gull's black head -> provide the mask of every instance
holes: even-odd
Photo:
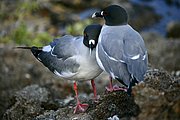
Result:
[[[95,12],[92,17],[104,17],[105,21],[105,24],[110,26],[123,25],[127,24],[128,22],[128,15],[125,9],[120,6],[116,5],[111,5],[107,7],[103,9],[103,10],[99,12]]]
[[[98,39],[102,26],[98,24],[91,24],[93,25],[88,25],[84,30],[84,34],[83,32],[84,36],[83,41],[84,45],[92,50],[95,48],[98,42]]]

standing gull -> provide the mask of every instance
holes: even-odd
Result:
[[[102,26],[97,24],[95,25],[90,25],[85,28],[84,32],[84,36],[79,36],[75,37],[70,35],[66,35],[60,38],[54,39],[54,41],[50,43],[50,45],[45,46],[41,48],[35,47],[19,47],[17,48],[31,49],[33,55],[51,71],[55,74],[62,78],[67,80],[80,81],[91,80],[91,82],[93,89],[95,99],[97,100],[96,90],[94,82],[94,78],[98,76],[102,71],[100,67],[98,65],[96,61],[96,51],[95,49],[98,42],[98,37],[100,33]],[[88,108],[88,104],[81,104],[78,98],[78,94],[77,85],[75,81],[74,84],[74,90],[76,95],[77,103],[76,107],[75,108],[74,113],[83,112]]]
[[[100,67],[110,75],[111,79],[109,91],[113,91],[113,90],[118,87],[112,87],[112,78],[116,79],[126,86],[127,88],[128,86],[127,92],[130,96],[132,90],[132,86],[134,86],[136,82],[137,83],[144,80],[144,76],[147,70],[148,60],[147,51],[143,40],[140,34],[131,27],[128,23],[128,15],[125,9],[117,5],[111,5],[99,12],[95,12],[92,16],[93,17],[100,17],[105,19],[105,23],[102,28],[99,37],[98,44],[96,50],[96,58],[98,63]]]

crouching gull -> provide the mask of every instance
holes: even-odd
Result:
[[[69,80],[79,81],[90,80],[92,85],[95,99],[97,100],[96,89],[94,81],[94,78],[98,76],[102,71],[102,70],[98,65],[96,61],[96,51],[95,49],[98,42],[98,37],[100,33],[102,26],[98,24],[93,24],[95,25],[90,25],[85,28],[84,31],[84,36],[79,36],[75,37],[70,35],[66,35],[60,38],[54,39],[54,41],[50,43],[50,45],[45,46],[41,48],[35,47],[19,47],[17,48],[31,49],[33,55],[51,71],[55,74],[64,79]],[[83,112],[88,108],[88,104],[81,104],[78,98],[78,94],[77,85],[75,81],[74,83],[74,90],[76,95],[77,103],[75,108],[74,113]]]
[[[147,70],[148,60],[147,51],[143,40],[140,34],[131,27],[128,23],[128,15],[125,9],[117,5],[111,5],[101,10],[103,11],[96,12],[91,16],[94,17],[100,17],[105,19],[105,23],[102,28],[99,37],[98,44],[96,50],[96,58],[98,63],[100,67],[110,75],[111,79],[111,84],[109,89],[107,90],[113,91],[114,89],[112,86],[112,79],[116,79],[126,86],[127,88],[128,86],[127,92],[130,96],[131,95],[132,87],[133,86],[144,79],[144,76]]]

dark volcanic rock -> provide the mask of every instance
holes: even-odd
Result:
[[[25,120],[31,119],[35,116],[42,112],[43,108],[41,107],[42,103],[48,102],[49,100],[49,92],[44,88],[42,88],[37,85],[33,85],[26,87],[20,91],[16,93],[14,97],[15,98],[14,102],[15,101],[14,105],[11,106],[10,109],[8,109],[4,115],[3,119],[6,120],[12,119],[14,120],[18,120],[16,119],[22,120],[27,119]]]
[[[29,119],[38,120],[49,120],[47,119],[56,120],[93,120],[108,119],[137,120],[135,119],[142,120],[146,119],[149,120],[157,120],[161,119],[172,120],[178,120],[180,117],[180,95],[180,79],[175,79],[170,75],[166,72],[161,70],[155,69],[149,69],[146,74],[145,81],[133,87],[133,96],[128,96],[126,92],[122,91],[118,91],[114,92],[101,94],[100,98],[98,103],[94,103],[94,101],[87,96],[84,100],[80,97],[81,101],[89,104],[88,110],[84,113],[77,114],[73,114],[74,107],[76,100],[72,98],[68,98],[63,100],[58,100],[58,103],[53,102],[50,92],[48,92],[46,88],[42,88],[37,85],[28,86],[16,93],[10,107],[4,115],[4,120],[11,120],[9,119],[18,120],[24,120],[22,119],[31,120]]]
[[[95,120],[106,119],[111,117],[116,116],[119,118],[130,118],[136,116],[140,113],[140,110],[137,104],[135,104],[133,97],[128,96],[125,92],[121,91],[116,91],[118,92],[114,92],[106,94],[101,95],[101,97],[98,103],[94,103],[92,99],[91,99],[86,102],[90,105],[88,109],[85,113],[75,114],[73,114],[73,107],[71,106],[70,105],[63,108],[59,108],[58,110],[54,111],[55,110],[44,111],[44,113],[39,115],[35,117],[35,120],[51,119],[54,120],[73,120]]]
[[[180,117],[180,92],[180,84],[178,80],[174,80],[167,72],[154,69],[155,70],[150,70],[146,76],[145,82],[143,83],[141,83],[134,87],[134,89],[133,89],[135,101],[139,106],[141,110],[141,112],[138,116],[137,119],[144,120],[144,119],[151,120],[178,120]]]
[[[105,94],[100,101],[98,105],[96,105],[95,110],[91,113],[95,114],[91,116],[95,116],[92,118],[96,118],[96,120],[105,119],[112,117],[116,115],[118,118],[122,118],[125,117],[129,118],[133,116],[137,116],[140,112],[140,110],[137,104],[135,104],[133,97],[128,96],[126,92],[122,91],[116,91],[118,92],[114,92],[107,94]]]
[[[6,120],[12,119],[15,120],[31,119],[38,120],[50,119],[54,120],[58,119],[59,120],[73,120],[71,119],[78,120],[93,120],[106,119],[111,117],[116,116],[119,118],[129,118],[133,116],[137,116],[138,115],[140,111],[139,107],[135,103],[133,97],[128,96],[125,92],[121,91],[114,92],[106,94],[103,94],[101,99],[100,99],[98,103],[94,103],[92,99],[88,101],[86,100],[89,104],[90,105],[86,113],[74,114],[73,113],[73,106],[69,105],[61,108],[57,105],[54,110],[53,107],[47,106],[46,105],[52,100],[50,97],[50,93],[44,88],[42,88],[37,85],[32,85],[26,87],[20,91],[16,93],[16,94],[14,98],[15,99],[11,106],[6,112],[4,115],[3,119]],[[55,102],[49,105],[51,105],[55,106]],[[51,109],[46,109],[44,108],[48,107]]]
[[[13,47],[9,45],[2,45],[1,43],[0,48],[0,84],[0,118],[2,118],[2,116],[12,103],[10,100],[15,94],[16,92],[20,90],[26,86],[33,84],[38,84],[44,86],[47,84],[49,85],[47,86],[55,85],[51,82],[53,78],[56,82],[56,78],[45,68],[39,63],[34,58],[29,50],[21,50],[13,49]],[[62,97],[64,93],[66,94],[67,92],[63,92],[61,95]],[[51,87],[53,91],[55,91],[52,87]],[[58,87],[59,82],[58,84],[56,84]],[[59,92],[54,92],[56,93],[58,93]],[[57,86],[56,89],[58,88]]]
[[[48,97],[50,93],[44,88],[42,88],[37,85],[30,85],[32,86],[28,86],[21,90],[22,91],[17,92],[15,96],[16,100],[16,101],[20,101],[24,102],[22,101],[34,102],[38,102],[42,103],[43,102],[47,102],[49,98]]]
[[[180,38],[180,32],[179,34],[180,28],[180,22],[178,21],[176,22],[170,22],[167,26],[167,35],[166,36],[170,38]]]
[[[147,72],[144,82],[147,84],[145,85],[154,89],[154,90],[165,91],[166,91],[172,88],[173,84],[175,83],[174,79],[170,74],[165,71],[163,71],[156,69],[151,69]]]
[[[35,117],[35,120],[47,119],[58,120],[95,120],[106,119],[111,117],[116,116],[119,118],[131,118],[132,116],[136,116],[139,114],[140,110],[138,106],[135,103],[132,97],[129,97],[125,92],[119,91],[117,92],[113,92],[108,94],[102,95],[102,96],[101,100],[97,103],[95,103],[91,100],[88,101],[89,105],[90,105],[86,113],[74,114],[73,115],[73,111],[72,106],[64,107],[65,108],[60,108],[56,111],[52,110],[46,111],[42,114]]]

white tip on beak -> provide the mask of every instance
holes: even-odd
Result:
[[[93,13],[92,18],[95,18],[97,16],[95,15],[96,13],[97,12]]]
[[[90,41],[89,39],[89,45],[95,45],[95,40],[91,39]],[[92,49],[94,49],[90,47],[90,56],[92,53]]]

